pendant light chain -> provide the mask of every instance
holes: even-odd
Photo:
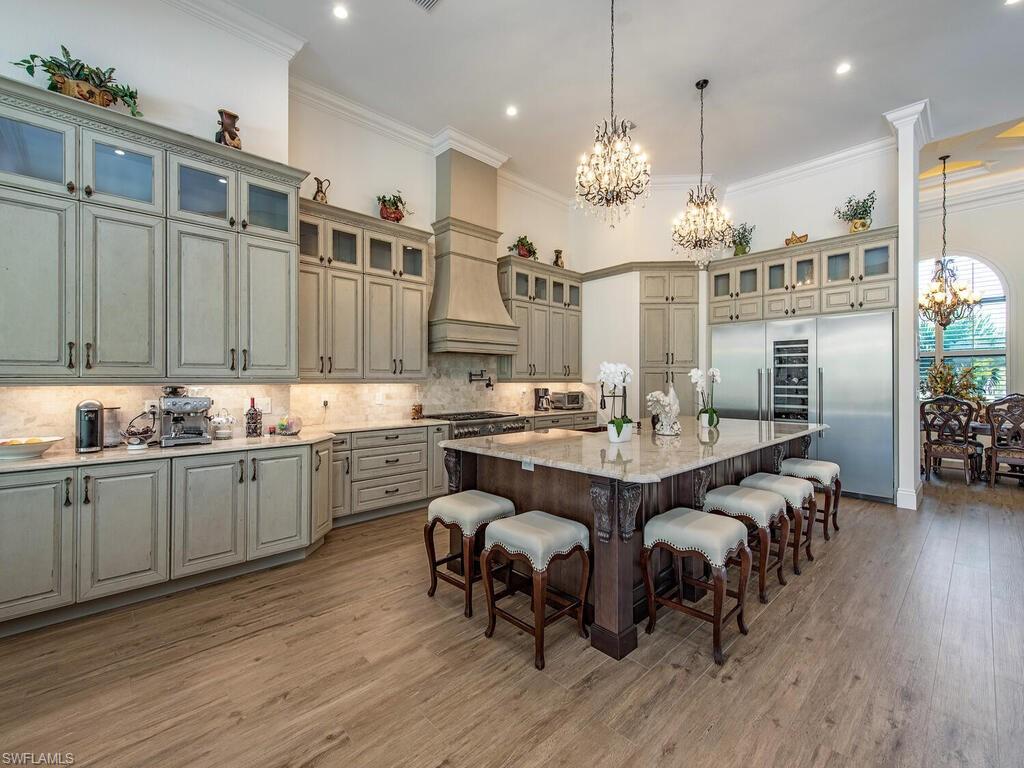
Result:
[[[947,181],[947,162],[949,155],[941,157],[943,163],[942,178],[943,193],[942,198],[942,260],[945,261],[947,252],[947,201],[946,197]]]
[[[704,160],[704,89],[699,89],[700,101],[700,128],[699,132],[700,138],[700,170],[699,185],[703,186]]]
[[[614,127],[615,122],[615,106],[614,93],[615,71],[615,5],[614,0],[611,0],[611,36],[610,87],[610,106],[611,120]]]

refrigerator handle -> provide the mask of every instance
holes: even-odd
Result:
[[[767,421],[772,421],[774,418],[774,410],[773,406],[774,396],[774,383],[773,368],[767,368],[766,402],[767,404]]]
[[[763,419],[763,395],[764,391],[763,386],[763,369],[757,369],[757,385],[758,409],[757,413],[759,422]]]
[[[820,424],[824,423],[823,404],[823,368],[819,367],[818,370],[818,422]],[[825,435],[825,431],[820,431],[818,435],[819,440],[823,439]]]

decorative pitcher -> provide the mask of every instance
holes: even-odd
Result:
[[[317,177],[313,177],[317,186],[312,198],[315,202],[326,204],[328,201],[326,191],[332,182],[328,179],[321,179]]]

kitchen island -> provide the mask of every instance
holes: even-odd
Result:
[[[584,433],[561,429],[443,441],[450,493],[476,488],[512,499],[519,513],[535,509],[582,522],[590,529],[593,570],[586,609],[593,647],[619,660],[637,647],[637,622],[646,612],[639,562],[645,522],[660,513],[679,506],[701,508],[707,489],[732,483],[758,471],[776,472],[782,458],[805,455],[811,436],[829,427],[823,424],[723,419],[715,430],[701,429],[693,420],[684,420],[680,436],[659,436],[648,430],[635,435],[630,443],[611,443],[606,433]],[[702,564],[690,557],[676,563],[655,553],[658,591],[682,573],[703,576]],[[579,578],[577,561],[553,562],[549,578],[553,586],[569,591]],[[680,588],[687,599],[697,599],[703,594],[680,582]],[[452,542],[452,552],[460,551],[461,539]]]

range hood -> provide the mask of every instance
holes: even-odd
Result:
[[[501,233],[493,229],[497,208],[497,173],[494,167],[449,148],[437,157],[437,212],[439,219],[434,223],[435,243],[434,288],[429,313],[428,335],[430,352],[496,355],[513,355],[518,347],[518,328],[512,321],[502,302],[497,279],[498,240]]]

